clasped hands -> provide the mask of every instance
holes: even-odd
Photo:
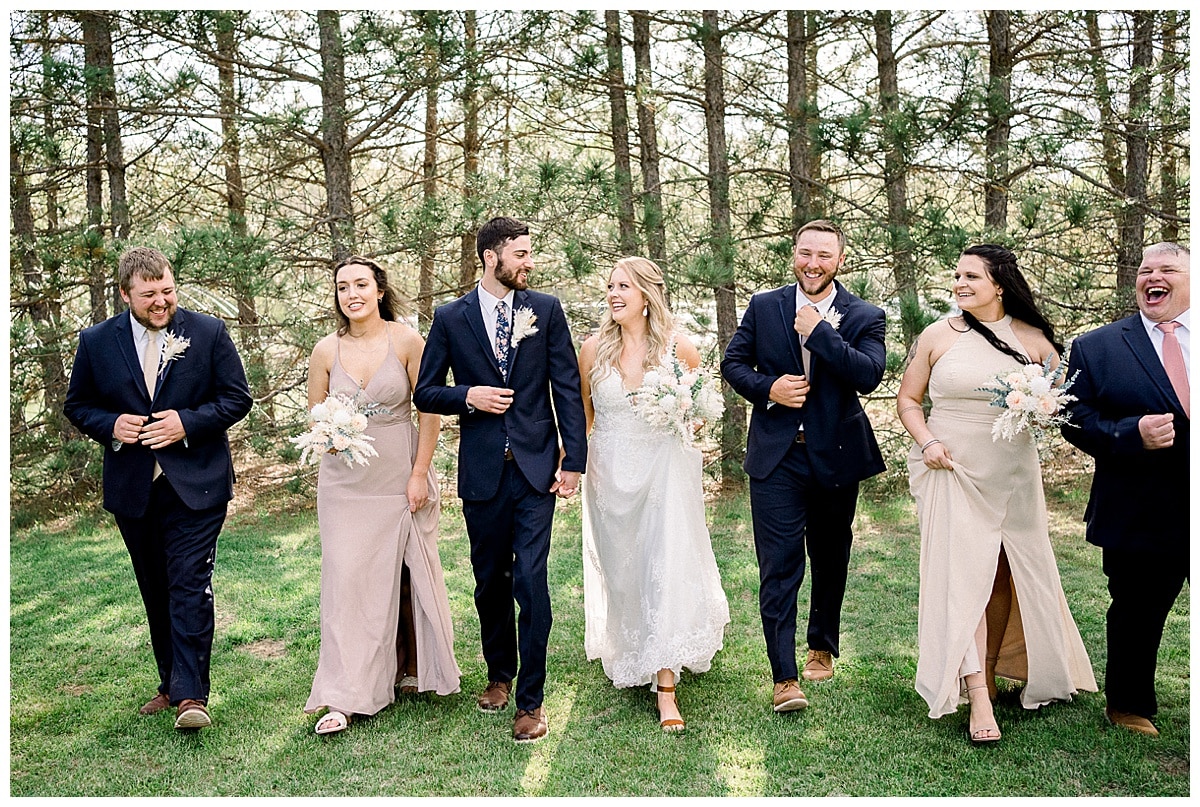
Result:
[[[154,450],[162,448],[183,440],[186,436],[186,431],[176,410],[171,409],[152,413],[150,417],[131,414],[121,414],[114,424],[113,437],[124,444],[140,443]]]

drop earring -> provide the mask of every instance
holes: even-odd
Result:
[[[648,316],[648,305],[644,305],[642,314],[643,318]]]

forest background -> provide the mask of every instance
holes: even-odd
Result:
[[[850,246],[842,283],[889,312],[888,375],[867,403],[892,468],[867,490],[903,491],[905,440],[889,412],[907,350],[923,326],[950,311],[949,277],[961,249],[985,240],[1013,247],[1045,313],[1066,339],[1133,311],[1132,282],[1144,244],[1190,238],[1189,11],[1122,11],[153,11],[10,11],[10,525],[17,528],[97,501],[101,452],[67,423],[61,410],[78,331],[123,309],[115,284],[115,260],[128,244],[157,246],[172,259],[184,306],[225,318],[245,361],[255,401],[251,415],[231,432],[242,483],[306,494],[315,480],[286,439],[304,429],[306,360],[316,339],[333,329],[330,266],[346,254],[370,255],[386,265],[415,325],[425,331],[435,307],[472,287],[480,274],[473,243],[477,226],[495,214],[513,215],[532,223],[537,264],[532,284],[562,299],[578,342],[597,324],[608,270],[617,257],[641,253],[665,268],[672,307],[715,365],[751,293],[791,281],[791,234],[804,220],[827,216],[845,227]],[[726,415],[708,444],[710,479],[728,488],[739,485],[747,412],[726,387]],[[438,453],[441,477],[452,484],[453,418]]]

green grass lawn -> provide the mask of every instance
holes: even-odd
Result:
[[[440,547],[451,602],[464,690],[458,695],[407,697],[339,736],[315,737],[315,717],[302,713],[318,653],[319,542],[314,513],[246,512],[231,518],[220,541],[215,578],[217,626],[213,658],[212,728],[195,734],[172,730],[173,711],[146,718],[136,712],[156,686],[144,615],[123,544],[108,515],[81,516],[67,526],[14,531],[10,546],[11,793],[15,796],[304,795],[593,796],[1189,795],[1189,588],[1185,589],[1167,624],[1158,670],[1160,739],[1154,740],[1111,728],[1104,719],[1102,694],[1084,693],[1072,701],[1027,713],[1004,688],[997,711],[1004,739],[994,746],[972,748],[966,739],[967,709],[933,722],[915,688],[919,536],[909,500],[861,504],[843,621],[842,657],[831,682],[804,686],[812,705],[802,712],[776,716],[770,709],[771,683],[757,609],[757,574],[747,502],[743,495],[712,504],[709,524],[733,618],[711,672],[684,675],[678,692],[687,733],[662,735],[648,690],[614,690],[597,662],[585,660],[578,500],[560,504],[551,558],[550,581],[555,623],[551,634],[546,706],[552,733],[538,745],[516,745],[510,738],[512,707],[500,717],[478,713],[473,697],[486,683],[471,592],[473,584],[461,514],[452,498],[443,513]],[[1052,531],[1066,594],[1102,686],[1105,655],[1104,620],[1107,598],[1098,549],[1083,543],[1079,496],[1051,494]],[[808,581],[801,592],[801,614],[807,614]]]

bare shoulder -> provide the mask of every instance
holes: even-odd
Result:
[[[312,360],[331,361],[336,352],[337,346],[338,334],[335,332],[326,335],[317,342],[312,351],[311,356]]]
[[[1013,319],[1011,327],[1015,335],[1025,348],[1030,357],[1039,363],[1044,362],[1046,358],[1057,352],[1044,333],[1038,328],[1021,320]]]
[[[951,317],[937,321],[924,328],[918,339],[929,349],[938,349],[945,350],[960,336],[968,329],[961,317]]]
[[[598,336],[595,332],[586,337],[580,349],[579,357],[582,362],[585,358],[588,360],[593,360],[597,354]]]
[[[695,367],[699,365],[701,357],[698,350],[688,337],[677,332],[674,336],[674,343],[676,355],[691,367]]]

